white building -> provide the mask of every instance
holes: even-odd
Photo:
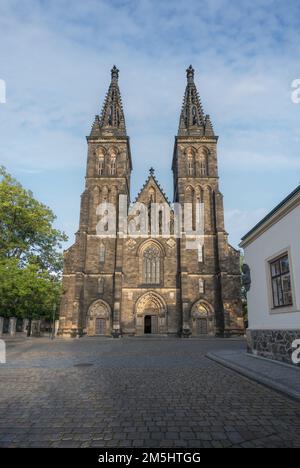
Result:
[[[249,322],[247,331],[248,351],[254,354],[286,362],[292,364],[293,341],[300,338],[300,185],[242,238],[240,246],[244,249],[245,255],[244,263],[249,266],[251,283],[247,296],[248,300],[248,318]]]

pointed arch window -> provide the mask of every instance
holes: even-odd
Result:
[[[188,174],[189,176],[193,176],[193,158],[191,155],[188,159]]]
[[[104,165],[105,151],[102,147],[98,147],[96,150],[96,171],[97,175],[103,175],[104,171]]]
[[[98,292],[99,294],[103,294],[104,290],[104,278],[102,277],[101,276],[98,280]]]
[[[105,261],[105,246],[102,242],[100,245],[99,258],[100,263],[104,263]]]
[[[118,108],[116,111],[116,123],[119,128],[120,125],[120,112]]]
[[[199,263],[203,262],[203,255],[204,249],[202,244],[200,243],[198,246],[198,261]]]
[[[114,156],[111,157],[110,166],[110,173],[111,175],[115,175],[116,171],[116,157]]]
[[[110,126],[114,125],[113,124],[113,106],[111,105],[109,109],[108,124]]]
[[[104,158],[99,158],[98,163],[98,171],[97,171],[99,176],[102,176],[104,171]]]
[[[187,170],[188,176],[193,176],[194,174],[194,162],[195,164],[194,156],[194,152],[192,148],[189,148],[187,151]]]
[[[151,245],[144,250],[143,255],[143,282],[146,284],[151,284],[155,285],[160,283],[161,268],[160,267],[161,260],[159,248],[153,245]]]
[[[200,176],[206,177],[208,174],[207,160],[207,156],[203,154],[201,157],[200,162]]]
[[[196,101],[195,91],[192,87],[191,92],[191,100],[194,105]]]
[[[163,225],[163,214],[162,210],[159,210],[159,235],[162,235]]]
[[[206,291],[204,291],[205,289],[205,284],[203,279],[201,277],[199,280],[199,293],[202,294]]]
[[[196,108],[194,105],[192,108],[192,125],[196,125],[198,124],[197,113]]]
[[[188,112],[187,107],[185,107],[184,116],[184,118],[185,126],[188,127]]]

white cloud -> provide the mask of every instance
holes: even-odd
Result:
[[[270,154],[250,152],[240,150],[240,151],[234,150],[230,152],[224,152],[222,156],[223,159],[222,164],[223,166],[232,167],[237,171],[249,170],[256,171],[260,171],[267,170],[271,173],[275,171],[290,171],[294,169],[300,169],[300,157],[291,157],[287,154]]]
[[[185,84],[185,69],[191,62],[196,70],[196,81],[203,103],[205,112],[210,113],[216,132],[220,135],[219,148],[220,175],[227,188],[233,176],[244,177],[245,172],[255,194],[258,181],[257,172],[268,171],[274,186],[286,191],[280,177],[285,170],[285,183],[291,185],[298,183],[300,130],[299,125],[300,106],[291,103],[291,82],[299,76],[299,2],[293,1],[288,5],[270,0],[252,1],[204,0],[164,2],[143,1],[113,2],[101,0],[73,0],[71,9],[68,0],[45,2],[30,0],[21,3],[14,0],[2,0],[0,4],[0,27],[1,77],[7,84],[7,103],[0,106],[0,159],[12,171],[33,172],[32,184],[35,185],[34,172],[39,171],[62,171],[77,170],[83,177],[86,154],[85,136],[89,131],[95,113],[99,113],[109,82],[109,71],[114,62],[120,69],[120,82],[128,130],[131,140],[134,168],[133,193],[137,192],[146,177],[149,166],[155,165],[159,179],[171,199],[172,195],[171,165],[174,136],[176,132]],[[224,194],[227,206],[233,206],[236,196],[228,190]],[[75,189],[78,200],[81,186]]]
[[[259,208],[252,210],[248,210],[236,208],[229,210],[225,210],[225,226],[230,233],[229,240],[234,247],[238,247],[242,237],[253,227],[266,215],[268,211],[264,208]]]

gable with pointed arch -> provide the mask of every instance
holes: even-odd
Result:
[[[108,336],[111,335],[111,309],[108,303],[101,299],[98,299],[91,304],[88,310],[86,323],[86,327],[87,335],[91,336],[104,335]]]
[[[145,331],[145,317],[154,317],[156,324],[156,333],[161,334],[165,334],[167,331],[167,306],[165,301],[162,296],[154,291],[149,291],[144,294],[140,296],[135,305],[136,332],[137,335],[144,335]]]
[[[191,308],[192,331],[192,335],[194,336],[215,335],[215,329],[214,310],[212,306],[207,301],[200,299],[193,304]]]

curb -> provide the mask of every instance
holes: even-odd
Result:
[[[277,361],[266,357],[248,353],[244,353],[246,356],[255,359],[262,360],[262,361],[275,363],[277,365],[282,366],[289,369],[298,370],[300,373],[300,367],[297,365],[289,364],[285,362],[281,361]]]
[[[247,369],[243,367],[230,362],[230,361],[222,358],[213,353],[207,353],[206,357],[214,361],[223,366],[235,371],[241,375],[246,377],[275,391],[281,394],[299,402],[300,400],[300,392],[292,390],[285,386],[272,380],[267,377],[263,377],[255,372]]]

